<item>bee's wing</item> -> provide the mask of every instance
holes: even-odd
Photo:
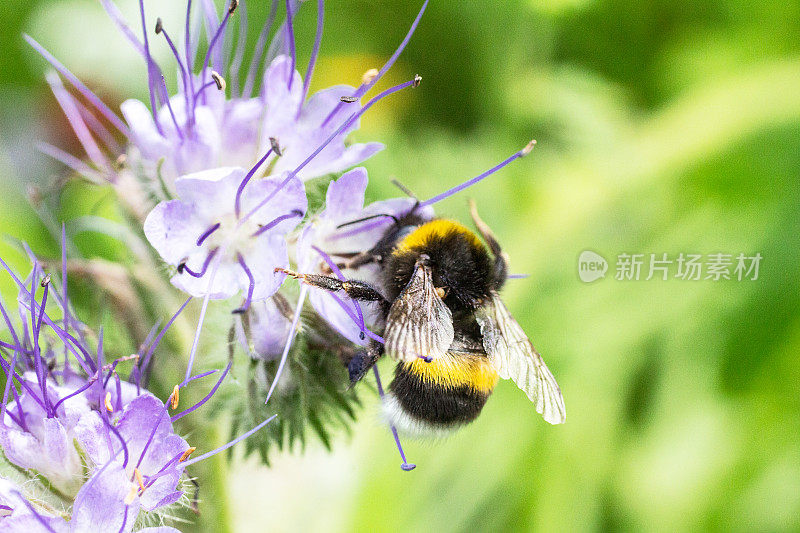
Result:
[[[496,292],[492,296],[485,306],[480,307],[475,314],[483,336],[483,344],[501,378],[513,380],[526,394],[546,421],[552,424],[559,424],[565,421],[566,413],[561,391],[554,377],[545,364],[540,354],[535,350],[527,336],[508,310]]]
[[[385,351],[394,359],[405,361],[413,361],[420,357],[438,358],[444,355],[454,339],[452,313],[437,294],[433,282],[430,268],[422,264],[418,264],[408,284],[391,306],[386,322],[385,335]]]

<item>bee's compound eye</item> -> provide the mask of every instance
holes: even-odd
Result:
[[[438,287],[434,290],[436,290],[437,295],[440,299],[444,299],[447,295],[449,291],[449,287]]]

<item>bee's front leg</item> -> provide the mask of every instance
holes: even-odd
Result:
[[[289,276],[308,284],[331,292],[343,291],[351,298],[355,300],[370,302],[374,301],[379,302],[387,302],[386,298],[375,288],[371,285],[365,282],[357,280],[340,280],[334,277],[311,274],[302,274],[289,270],[276,267],[275,272],[282,272]]]

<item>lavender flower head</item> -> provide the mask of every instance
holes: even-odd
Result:
[[[50,276],[42,276],[41,267],[35,261],[32,273],[22,282],[0,258],[0,264],[19,286],[18,311],[19,323],[1,302],[0,309],[5,331],[0,342],[0,364],[6,377],[0,413],[0,457],[17,469],[16,479],[4,472],[0,477],[0,528],[4,531],[178,531],[170,527],[143,528],[144,523],[161,523],[169,507],[182,500],[186,504],[184,470],[188,465],[238,442],[240,438],[197,459],[188,459],[194,450],[175,431],[173,423],[209,400],[229,371],[229,365],[204,401],[170,417],[169,409],[179,406],[179,390],[197,379],[209,376],[213,371],[194,376],[175,387],[166,404],[141,386],[139,373],[134,371],[126,381],[119,375],[123,366],[138,365],[141,353],[105,362],[102,330],[94,348],[87,342],[86,331],[74,317],[64,289],[60,296],[53,290]],[[163,333],[148,347],[148,355],[155,349]]]
[[[141,40],[110,0],[102,0],[106,11],[146,62],[151,106],[131,99],[122,104],[123,122],[49,53],[28,36],[28,40],[127,140],[127,170],[118,171],[106,155],[116,143],[106,143],[104,150],[96,139],[113,139],[98,120],[64,88],[56,74],[49,77],[53,89],[95,169],[50,146],[43,149],[92,180],[100,176],[116,184],[122,200],[143,223],[145,237],[167,263],[175,267],[172,284],[192,295],[221,300],[243,291],[247,296],[237,311],[244,312],[254,302],[273,295],[284,278],[274,270],[288,266],[287,237],[304,216],[307,205],[302,181],[340,172],[372,156],[383,147],[378,143],[346,145],[347,134],[358,128],[361,115],[380,99],[404,88],[419,85],[419,77],[381,93],[362,106],[361,98],[394,63],[416,27],[425,5],[399,49],[380,71],[369,71],[359,88],[339,84],[307,97],[322,37],[324,1],[317,2],[317,32],[304,79],[298,71],[292,19],[300,6],[296,0],[285,0],[286,17],[265,54],[267,38],[279,3],[273,2],[246,75],[241,76],[246,33],[246,2],[232,1],[220,18],[212,2],[205,0],[192,18],[192,1],[188,1],[183,39],[177,44],[159,18],[151,32],[140,0]],[[178,94],[169,98],[162,71],[150,54],[151,39],[163,38],[173,53],[179,72]],[[149,190],[137,190],[129,174],[136,168]],[[200,26],[205,26],[208,46],[204,52],[198,51]],[[229,35],[233,16],[240,15],[238,40]],[[252,95],[263,57],[265,66],[259,93]],[[151,210],[145,197],[154,194],[164,200]],[[229,73],[230,83],[218,72]]]
[[[357,119],[337,133],[342,121],[351,114],[347,106],[342,106],[342,96],[357,105],[365,90],[339,84],[307,97],[321,41],[324,2],[318,1],[317,37],[304,78],[298,73],[292,24],[300,3],[296,0],[285,1],[286,19],[276,32],[268,49],[267,39],[280,2],[273,2],[247,70],[242,67],[246,47],[247,17],[246,2],[231,1],[220,18],[212,1],[195,2],[196,10],[188,0],[185,26],[172,33],[159,19],[148,25],[143,5],[140,1],[141,27],[134,31],[111,0],[101,0],[105,10],[134,48],[140,53],[147,67],[150,101],[127,100],[121,105],[122,117],[118,116],[29,35],[25,37],[89,103],[88,108],[64,88],[58,75],[47,78],[92,164],[88,166],[52,146],[43,146],[44,151],[93,181],[108,180],[130,193],[125,174],[113,161],[124,153],[127,166],[136,170],[149,184],[149,193],[173,195],[177,177],[220,167],[252,168],[271,147],[276,146],[263,162],[262,173],[276,174],[293,169],[312,154],[321,142],[336,132],[335,137],[296,176],[302,180],[339,172],[366,159],[384,147],[379,143],[346,145],[346,136],[358,127]],[[172,52],[179,75],[177,93],[170,97],[162,71],[149,52],[155,39],[164,39]],[[94,117],[99,114],[124,136],[127,146],[120,147],[113,134]],[[207,49],[199,50],[201,26],[206,29]],[[233,37],[233,18],[240,16],[238,38]]]
[[[288,302],[298,293],[285,285],[284,269],[295,268],[303,275],[314,274],[379,283],[379,267],[368,254],[390,227],[412,213],[416,220],[432,219],[434,204],[474,184],[528,153],[532,143],[482,174],[423,202],[411,196],[364,204],[368,177],[365,168],[351,169],[383,148],[379,143],[349,144],[347,138],[372,105],[399,91],[420,86],[420,76],[390,88],[362,103],[362,99],[394,64],[412,36],[429,2],[425,0],[406,37],[380,70],[368,69],[359,88],[339,84],[308,96],[323,32],[324,0],[318,0],[315,42],[303,76],[298,70],[293,21],[301,3],[296,0],[273,2],[247,68],[243,68],[247,30],[246,1],[232,0],[220,15],[211,0],[187,1],[186,22],[178,41],[160,19],[149,23],[141,0],[136,32],[125,21],[112,0],[100,0],[111,18],[146,62],[150,102],[128,100],[121,105],[122,119],[35,41],[25,37],[57,71],[47,79],[88,157],[88,163],[47,144],[41,149],[87,179],[114,185],[120,204],[133,215],[135,237],[154,248],[167,267],[170,282],[178,289],[203,300],[183,380],[165,404],[140,386],[141,369],[138,360],[126,384],[116,371],[121,358],[105,365],[101,341],[95,349],[69,333],[71,322],[55,323],[44,313],[47,285],[40,306],[35,301],[36,267],[30,290],[20,281],[23,322],[32,324],[31,334],[17,335],[6,317],[12,338],[0,345],[8,381],[4,396],[0,442],[9,461],[23,469],[36,470],[58,493],[62,508],[38,505],[21,491],[1,492],[0,510],[11,511],[10,520],[79,524],[94,520],[99,509],[108,508],[102,530],[128,530],[141,524],[137,516],[155,512],[182,499],[184,468],[202,458],[188,459],[189,445],[175,433],[171,423],[209,400],[231,368],[232,358],[206,399],[172,418],[166,405],[177,401],[179,389],[208,374],[191,374],[210,300],[228,300],[241,293],[230,330],[251,357],[248,396],[234,408],[233,426],[256,425],[232,444],[264,427],[273,411],[290,413],[287,421],[267,427],[265,442],[256,444],[265,461],[269,443],[303,442],[306,423],[329,445],[325,419],[341,423],[353,418],[357,399],[348,388],[347,364],[367,343],[382,343],[380,315],[343,294],[301,285],[295,305]],[[162,71],[149,52],[152,39],[163,39],[173,53],[178,73],[178,92],[170,96]],[[306,181],[341,174],[328,185],[323,211],[309,214]],[[59,362],[51,350],[38,348],[43,323],[70,356]],[[266,46],[280,5],[286,17]],[[396,430],[392,428],[406,470],[412,469],[401,449]],[[238,38],[231,35],[233,17],[240,17]],[[267,407],[285,370],[285,384]],[[66,317],[68,305],[64,296],[61,307]],[[307,297],[314,312],[303,309]],[[383,388],[373,366],[380,395]],[[297,349],[289,354],[300,331]]]

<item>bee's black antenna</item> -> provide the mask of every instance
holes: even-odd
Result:
[[[396,224],[399,223],[399,219],[395,216],[390,214],[375,214],[341,224],[337,226],[337,229],[340,229],[344,227],[362,222],[373,219],[383,217],[388,217],[393,219]]]
[[[412,191],[398,180],[396,179],[392,179],[391,182],[393,184],[401,190],[405,194],[411,198],[419,202],[418,198],[416,196]]]

